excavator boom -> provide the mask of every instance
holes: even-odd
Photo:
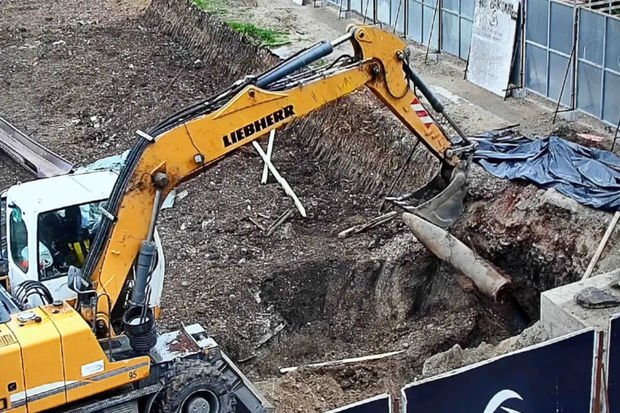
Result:
[[[136,277],[131,305],[139,305],[148,293],[148,275],[149,259],[142,259],[150,254],[148,247],[161,201],[178,184],[203,171],[228,154],[270,132],[310,113],[365,86],[369,88],[439,160],[458,171],[462,168],[460,151],[451,144],[445,133],[429,115],[421,115],[423,107],[410,84],[416,86],[407,62],[408,50],[402,40],[377,28],[366,26],[351,26],[346,35],[332,42],[321,42],[260,75],[242,80],[216,96],[181,111],[145,133],[139,132],[140,138],[129,155],[108,203],[103,221],[81,276],[99,297],[104,296],[95,311],[87,312],[86,301],[81,313],[88,319],[99,313],[99,327],[106,334],[110,320],[102,317],[116,309],[132,269],[136,265]],[[319,70],[303,70],[311,63],[331,53],[336,46],[350,40],[356,55],[335,62]],[[453,186],[447,200],[453,214],[464,195],[463,179],[460,175],[458,188]],[[440,205],[425,205],[430,220]]]

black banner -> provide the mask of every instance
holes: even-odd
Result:
[[[391,413],[391,400],[390,395],[386,394],[365,400],[334,410],[327,412],[328,413]]]
[[[596,337],[593,329],[580,332],[458,370],[407,386],[403,390],[406,405],[404,413],[585,413],[590,412],[595,344]]]
[[[609,401],[609,413],[620,413],[620,384],[620,314],[616,314],[610,319],[608,349],[607,377],[608,379],[607,390]]]

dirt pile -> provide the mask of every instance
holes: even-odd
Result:
[[[356,198],[359,193],[381,193],[402,164],[413,142],[409,134],[364,92],[359,92],[287,129],[283,134],[294,147],[319,159],[318,172],[332,183],[340,201],[338,211],[322,201],[316,224],[309,223],[310,231],[327,235],[321,248],[308,242],[306,224],[294,222],[279,235],[296,246],[285,252],[297,257],[293,260],[267,253],[270,266],[254,272],[251,295],[260,315],[252,329],[243,329],[254,341],[238,337],[225,339],[230,348],[239,348],[239,358],[252,358],[245,366],[258,379],[276,375],[279,367],[405,348],[407,353],[392,360],[355,367],[302,371],[290,377],[271,379],[261,385],[284,406],[291,406],[284,396],[286,389],[318,388],[301,405],[311,409],[333,407],[340,402],[354,401],[357,397],[396,388],[421,373],[423,362],[430,355],[458,344],[464,347],[475,346],[484,341],[498,342],[520,330],[510,306],[491,303],[473,293],[470,283],[438,263],[397,223],[348,241],[329,240],[336,230],[374,213]],[[603,232],[605,215],[579,206],[567,208],[565,202],[527,185],[510,183],[493,178],[474,166],[470,186],[470,206],[454,230],[458,236],[513,277],[515,296],[532,319],[537,318],[538,292],[574,280],[585,266],[598,233]],[[401,189],[421,184],[434,170],[427,152],[420,148],[414,155],[413,166],[401,184]],[[273,249],[254,237],[258,233],[247,224],[244,231],[234,231],[250,238],[252,247]],[[283,167],[296,177],[296,185],[308,184],[307,177]],[[566,234],[565,228],[584,228],[579,234]],[[246,270],[252,260],[236,257]],[[331,390],[323,392],[322,380]],[[339,191],[349,187],[345,198]],[[323,233],[331,225],[331,234]]]
[[[453,233],[466,242],[478,253],[492,262],[513,278],[515,295],[534,320],[538,315],[538,298],[541,291],[576,281],[583,273],[609,221],[611,214],[585,207],[553,191],[541,190],[532,185],[497,180],[477,166],[471,170],[468,207],[464,216],[455,226]],[[611,246],[607,259],[614,260],[614,250]],[[618,245],[618,237],[611,244]]]
[[[351,180],[361,190],[375,193],[386,189],[415,142],[409,131],[388,112],[368,90],[361,90],[318,111],[286,128],[286,133],[305,141],[313,154],[329,168],[334,176]],[[170,35],[199,58],[222,66],[220,70],[222,77],[230,82],[246,75],[255,75],[280,61],[276,56],[252,43],[250,39],[233,31],[216,16],[203,13],[186,1],[153,0],[145,16],[151,26],[160,32]],[[414,185],[421,185],[434,172],[433,168],[410,168],[409,172],[395,189],[399,190]],[[421,147],[413,157],[412,164],[436,165],[434,158]],[[223,82],[222,87],[228,84]]]
[[[191,1],[165,0],[152,0],[143,17],[143,21],[148,24],[149,28],[169,36],[177,41],[183,49],[192,53],[193,57],[206,62],[217,71],[219,76],[210,83],[216,85],[218,80],[222,81],[218,88],[222,89],[243,76],[255,73],[266,69],[276,64],[279,60],[267,50],[251,42],[249,38],[234,31],[217,17],[200,11]]]
[[[516,336],[506,339],[494,346],[486,343],[482,343],[477,347],[468,349],[464,349],[458,344],[447,351],[435,355],[429,358],[424,364],[422,375],[424,377],[430,377],[473,364],[485,360],[515,351],[536,344],[540,343],[550,338],[541,325],[536,323]]]

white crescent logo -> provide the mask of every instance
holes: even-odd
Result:
[[[501,406],[504,402],[508,400],[513,399],[524,400],[519,394],[512,390],[505,389],[500,391],[494,395],[488,403],[483,413],[496,413],[497,409],[500,408],[507,413],[521,413],[521,412],[505,407]]]

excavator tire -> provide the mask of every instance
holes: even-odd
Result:
[[[167,382],[156,400],[152,410],[157,413],[235,413],[236,400],[231,386],[218,370],[202,360],[179,360],[173,366],[173,375]]]

